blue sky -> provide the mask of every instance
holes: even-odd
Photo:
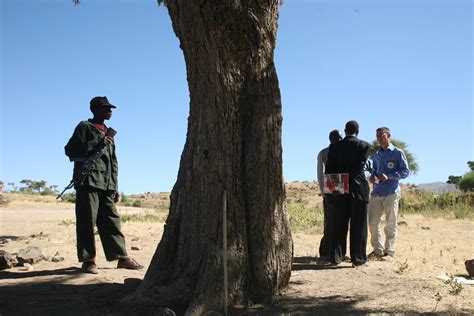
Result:
[[[343,129],[345,122],[352,119],[358,120],[361,128],[359,137],[370,142],[375,139],[375,129],[380,126],[390,126],[394,138],[405,141],[419,164],[420,172],[404,181],[410,183],[446,181],[449,175],[461,175],[468,171],[467,160],[474,160],[473,130],[473,3],[469,0],[394,0],[348,1],[288,0],[281,6],[275,60],[281,88],[283,111],[283,157],[285,181],[315,180],[317,152],[328,144],[328,132],[335,128]],[[120,190],[127,194],[147,192],[170,191],[175,181],[186,134],[189,99],[183,55],[173,31],[166,8],[157,6],[155,0],[82,0],[81,6],[74,6],[70,0],[0,0],[1,34],[0,180],[19,184],[21,179],[43,180],[62,189],[70,181],[72,165],[64,154],[64,147],[78,121],[90,118],[89,101],[95,95],[106,95],[117,108],[108,124],[118,131],[116,138],[120,172]]]

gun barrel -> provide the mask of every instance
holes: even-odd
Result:
[[[63,192],[65,192],[71,188],[72,188],[75,182],[74,179],[72,180],[71,181],[68,186],[66,186],[62,192],[55,198],[58,199],[65,193]]]

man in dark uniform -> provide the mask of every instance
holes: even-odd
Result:
[[[118,260],[117,268],[133,269],[135,270],[144,268],[139,263],[128,257],[125,245],[125,238],[121,231],[120,218],[115,206],[120,198],[117,179],[118,167],[113,137],[107,135],[108,128],[103,121],[111,119],[112,109],[117,107],[109,103],[107,97],[94,97],[90,102],[90,109],[93,114],[93,118],[79,123],[76,127],[72,136],[65,147],[65,153],[74,163],[74,175],[80,170],[84,162],[100,148],[104,148],[101,155],[93,162],[88,174],[75,184],[76,196],[76,223],[77,251],[79,262],[83,262],[82,266],[83,272],[97,274],[99,269],[95,263],[96,251],[94,233],[94,227],[97,226],[104,251],[108,261]]]
[[[332,174],[349,173],[349,194],[332,194],[327,196],[329,211],[333,213],[333,217],[330,242],[330,259],[332,264],[338,264],[342,262],[346,252],[346,246],[347,234],[350,220],[350,255],[353,266],[366,265],[367,257],[366,253],[367,235],[367,204],[369,200],[369,186],[364,174],[364,167],[368,158],[370,144],[357,138],[359,131],[359,124],[355,121],[348,121],[345,127],[345,138],[339,142],[330,145],[326,166],[325,174]]]

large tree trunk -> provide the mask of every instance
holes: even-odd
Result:
[[[188,314],[200,314],[211,309],[223,311],[224,305],[224,280],[223,229],[226,224],[227,234],[228,304],[239,304],[249,302],[270,302],[288,282],[291,274],[292,242],[285,200],[285,192],[282,174],[281,126],[281,100],[278,81],[273,61],[278,17],[278,0],[260,0],[247,1],[229,0],[169,0],[167,4],[175,32],[179,38],[186,62],[190,97],[190,111],[186,144],[182,155],[177,181],[172,191],[170,210],[163,236],[143,281],[132,299],[163,306],[188,304]],[[226,204],[227,220],[223,222],[223,209]]]

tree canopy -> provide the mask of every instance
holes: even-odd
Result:
[[[391,143],[396,147],[404,151],[405,154],[407,159],[409,168],[412,173],[415,174],[419,171],[419,167],[418,163],[417,163],[414,155],[409,151],[407,147],[408,147],[406,143],[400,140],[395,139],[391,138]],[[371,144],[371,149],[370,147],[369,154],[371,158],[376,152],[376,151],[380,149],[380,146],[376,140],[374,140]]]
[[[470,170],[470,171],[466,173],[462,176],[459,176],[449,175],[447,183],[451,183],[456,185],[460,190],[465,191],[474,191],[474,161],[468,161],[467,164]]]

